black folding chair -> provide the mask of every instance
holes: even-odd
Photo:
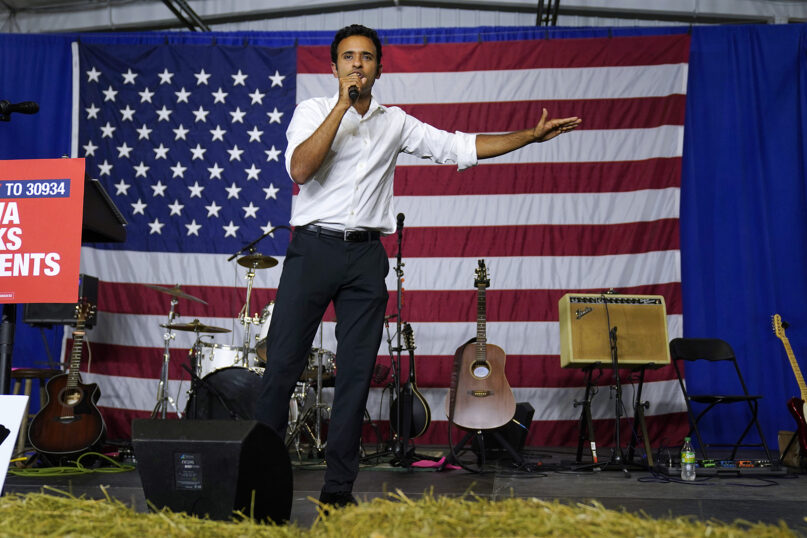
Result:
[[[740,370],[733,350],[727,342],[719,339],[695,338],[675,338],[670,343],[671,357],[686,404],[691,426],[690,433],[695,433],[704,458],[709,459],[707,447],[733,447],[730,458],[734,459],[739,448],[763,448],[768,460],[772,461],[765,438],[758,420],[759,401],[763,396],[749,394],[748,390]],[[702,418],[712,409],[723,404],[740,404],[744,402],[747,406],[750,417],[745,429],[734,444],[704,444],[698,425]],[[693,394],[688,391],[682,374],[681,361],[692,363],[697,361],[713,363],[713,375],[719,375],[726,378],[733,369],[728,365],[733,365],[742,392],[733,394]],[[743,442],[753,426],[756,427],[761,442],[755,444]],[[696,416],[692,404],[698,404],[698,408],[704,407]]]

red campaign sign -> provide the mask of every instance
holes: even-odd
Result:
[[[72,303],[77,301],[80,257],[85,165],[84,159],[63,159],[0,160],[0,303]]]

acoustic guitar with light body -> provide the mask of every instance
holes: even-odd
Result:
[[[498,346],[487,343],[486,330],[486,291],[490,283],[484,261],[479,260],[474,283],[477,290],[477,334],[475,339],[459,347],[455,354],[454,372],[457,378],[452,423],[462,428],[472,430],[495,429],[508,423],[514,417],[516,406],[515,399],[505,374],[505,366],[506,356],[504,350]],[[450,417],[450,394],[446,401],[446,414]]]

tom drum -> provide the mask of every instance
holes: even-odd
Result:
[[[203,378],[221,369],[232,367],[254,367],[259,366],[256,362],[255,358],[252,354],[248,354],[246,365],[242,360],[243,354],[243,347],[218,344],[205,342],[201,342],[198,349],[197,360],[197,375]]]

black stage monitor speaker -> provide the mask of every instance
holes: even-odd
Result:
[[[495,430],[502,436],[505,440],[516,452],[521,453],[524,447],[534,413],[534,408],[529,402],[519,402],[516,406],[516,410],[513,418],[520,423],[523,427],[511,421]],[[483,438],[485,449],[485,455],[487,459],[494,459],[508,454],[504,448],[490,431],[483,431]],[[478,443],[474,437],[472,444],[472,449],[478,456],[479,452]]]
[[[76,303],[30,303],[24,305],[23,322],[37,326],[68,325],[75,326],[76,310],[75,312]],[[98,296],[98,278],[80,273],[78,285],[78,299],[85,298],[91,304],[97,306]],[[91,316],[86,321],[85,326],[87,330],[94,327],[96,316]]]
[[[135,419],[132,423],[132,438],[136,461],[146,499],[157,507],[218,520],[230,520],[235,510],[260,521],[271,520],[278,523],[288,521],[291,513],[293,482],[290,458],[282,440],[268,427],[256,421],[212,420],[169,420]]]

